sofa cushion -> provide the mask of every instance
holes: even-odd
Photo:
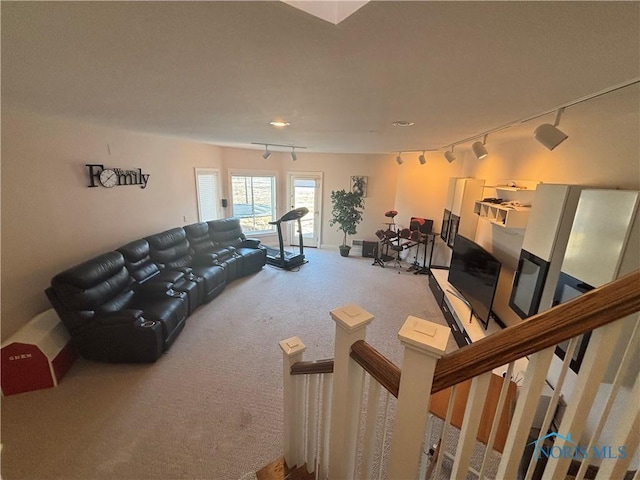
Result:
[[[146,239],[150,246],[150,254],[153,261],[163,267],[174,269],[182,267],[187,267],[191,264],[192,257],[190,254],[190,249],[184,228],[178,227],[147,237]]]

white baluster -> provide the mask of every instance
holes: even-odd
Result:
[[[331,311],[330,315],[336,323],[333,387],[331,418],[331,433],[329,445],[329,478],[345,480],[353,478],[355,466],[357,439],[358,414],[362,395],[362,389],[363,369],[354,361],[350,357],[351,345],[359,340],[364,340],[366,336],[366,326],[373,320],[374,316],[356,305],[350,304]]]
[[[319,446],[318,461],[318,467],[316,473],[316,478],[323,480],[328,478],[328,461],[330,430],[330,419],[333,378],[333,374],[324,374],[322,384],[322,411]]]
[[[525,374],[524,383],[521,388],[515,410],[496,478],[512,479],[518,477],[517,472],[537,408],[542,390],[546,380],[546,376],[554,353],[554,346],[533,354],[529,358],[529,363]]]
[[[570,341],[565,353],[565,357],[551,398],[540,429],[541,435],[545,435],[549,430],[557,408],[566,376],[577,345],[579,337],[574,337]],[[535,467],[537,460],[536,456],[532,455],[524,480],[531,480],[535,471]]]
[[[491,378],[493,372],[489,372],[476,377],[471,381],[471,385],[466,405],[457,449],[455,455],[454,464],[452,470],[452,478],[461,479],[466,478],[471,456],[476,443],[477,432],[484,407],[485,401]],[[499,417],[502,412],[495,412]]]
[[[640,440],[640,402],[637,401],[640,397],[640,375],[637,375],[634,387],[629,398],[633,400],[626,403],[625,410],[621,416],[624,420],[620,422],[613,436],[612,441],[613,452],[618,458],[615,462],[610,458],[607,462],[603,461],[596,477],[596,480],[606,480],[616,478],[624,478],[632,459],[637,451]],[[620,458],[620,452],[617,450],[619,446],[624,446],[626,455],[625,458]],[[637,471],[635,476],[638,477]]]
[[[384,421],[382,438],[378,463],[378,480],[383,480],[384,466],[383,462],[384,460],[384,452],[386,451],[387,439],[389,432],[389,418],[390,402],[391,394],[385,389],[383,394],[385,399],[384,404]]]
[[[457,385],[451,386],[451,392],[448,405],[447,410],[440,437],[439,445],[438,449],[440,453],[438,453],[435,473],[432,478],[439,479],[443,461],[447,453],[447,434],[450,427],[451,429],[451,424],[456,395],[457,395]]]
[[[638,334],[640,330],[640,323],[636,322],[633,328],[629,343],[627,345],[620,365],[618,369],[606,401],[604,408],[600,414],[600,418],[587,447],[587,452],[592,452],[605,426],[617,396],[622,387],[623,379],[634,359],[638,346]],[[589,464],[587,461],[583,461],[578,472],[575,476],[577,480],[583,479]],[[633,407],[636,407],[627,415],[621,417],[628,421],[638,415],[638,401]],[[636,389],[635,396],[629,397],[637,400],[640,396]],[[624,471],[620,477],[624,477]],[[613,474],[610,478],[616,478]],[[629,453],[630,459],[633,454]],[[628,445],[626,443],[617,445]]]
[[[318,393],[319,375],[309,375],[307,401],[307,420],[306,443],[306,462],[308,471],[315,471],[317,451],[317,420],[319,415],[318,408]]]
[[[303,410],[299,405],[302,400],[302,398],[296,396],[300,382],[290,374],[291,366],[296,363],[302,361],[303,353],[307,348],[298,337],[292,337],[279,342],[283,355],[283,385],[284,407],[284,457],[287,464],[290,468],[296,465],[303,459],[298,458],[299,446],[297,435],[300,430],[298,411]]]
[[[484,473],[486,470],[488,463],[493,451],[493,446],[502,417],[503,408],[506,400],[510,382],[514,368],[515,362],[511,362],[508,366],[507,372],[504,376],[498,401],[495,413],[493,420],[489,438],[487,442],[482,464],[478,476],[480,480],[484,480]]]
[[[578,374],[572,397],[558,429],[559,436],[555,439],[553,450],[564,451],[565,446],[570,450],[575,448],[582,435],[586,421],[613,352],[616,348],[618,339],[622,330],[623,322],[617,321],[599,328],[593,331]],[[571,462],[570,456],[551,456],[544,471],[544,476],[550,478],[564,478]],[[571,442],[567,441],[570,434]]]
[[[373,458],[375,449],[376,431],[380,398],[380,385],[374,378],[369,378],[369,391],[367,401],[367,408],[363,450],[362,455],[362,470],[361,479],[368,480],[372,478],[373,462]]]
[[[434,370],[437,361],[444,354],[450,333],[450,329],[441,325],[409,315],[398,335],[405,349],[402,366],[402,372],[399,390],[395,423],[393,433],[389,465],[387,477],[395,479],[417,478],[419,472]]]

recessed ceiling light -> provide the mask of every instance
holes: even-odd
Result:
[[[392,125],[396,127],[409,127],[415,125],[415,122],[408,121],[404,120],[399,120],[401,121],[396,121],[392,122]]]
[[[290,123],[289,122],[281,121],[271,121],[270,124],[271,125],[275,127],[285,127],[290,125]]]

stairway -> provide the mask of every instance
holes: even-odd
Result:
[[[256,474],[258,480],[314,480],[314,474],[307,471],[306,464],[291,470],[286,464],[284,457],[280,457],[257,471]]]

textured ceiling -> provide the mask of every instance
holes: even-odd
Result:
[[[508,123],[549,110],[598,91],[640,77],[640,4],[636,2],[471,2],[371,1],[336,26],[283,3],[274,1],[224,2],[2,2],[2,106],[77,118],[126,129],[191,138],[225,146],[251,147],[251,142],[301,145],[314,152],[370,153],[439,148]],[[286,119],[292,126],[278,130],[268,124],[275,119]],[[410,129],[391,126],[396,119],[416,122]]]

